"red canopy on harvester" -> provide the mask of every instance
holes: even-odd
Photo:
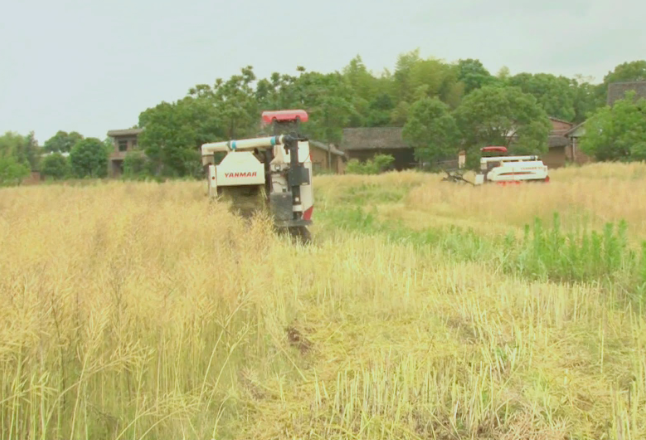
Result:
[[[491,153],[495,152],[502,153],[507,153],[507,148],[503,146],[487,146],[489,147],[485,147],[481,148],[481,152],[485,153]]]
[[[307,122],[308,118],[307,112],[303,110],[281,110],[277,111],[266,111],[262,113],[262,119],[265,124],[270,124],[274,122],[292,122],[296,121],[303,122]]]

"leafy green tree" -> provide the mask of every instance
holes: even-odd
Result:
[[[538,73],[538,74],[521,73],[508,79],[508,85],[519,87],[525,93],[533,95],[544,110],[550,116],[569,121],[573,121],[576,115],[575,104],[576,92],[576,88],[572,87],[572,80],[561,76],[558,77],[551,74]]]
[[[364,162],[354,159],[349,160],[346,167],[346,173],[351,174],[364,174],[362,175],[378,174],[388,170],[394,161],[394,157],[390,155],[378,154],[371,159],[369,159]]]
[[[355,56],[343,70],[343,76],[349,85],[353,90],[355,95],[359,98],[367,102],[373,101],[377,91],[377,80],[367,69],[360,56]]]
[[[151,162],[151,167],[158,173],[168,176],[198,176],[201,172],[201,165],[199,148],[201,144],[225,139],[226,126],[218,116],[218,109],[214,106],[212,96],[195,94],[194,96],[188,96],[174,103],[164,102],[142,113],[139,118],[140,126],[145,128],[139,138],[139,145]]]
[[[506,66],[502,66],[498,71],[496,75],[496,78],[501,81],[506,81],[511,77],[511,73],[509,68]]]
[[[464,92],[467,94],[476,89],[495,83],[497,79],[489,72],[479,60],[473,59],[464,59],[458,61],[457,68],[457,79],[464,84]]]
[[[26,178],[29,174],[29,169],[25,164],[18,162],[13,156],[0,156],[0,186],[8,186],[19,185],[25,177]]]
[[[578,124],[584,121],[600,108],[605,105],[605,96],[600,95],[599,90],[604,86],[600,84],[595,85],[591,83],[591,79],[583,77],[582,75],[577,75],[571,80],[572,86],[574,89],[574,109],[575,111],[574,122]]]
[[[256,77],[251,66],[247,66],[241,70],[241,75],[234,75],[226,82],[218,79],[211,95],[212,100],[212,104],[216,106],[218,114],[218,118],[224,126],[226,135],[230,139],[242,138],[255,135],[257,131],[259,118],[258,107],[258,103],[253,85]]]
[[[419,94],[420,90],[425,90],[424,96],[431,97],[438,97],[453,108],[458,106],[464,91],[464,85],[458,81],[458,71],[456,66],[449,65],[439,60],[433,59],[429,59],[420,61],[414,65],[411,72],[412,82],[412,88],[417,95],[414,99],[420,98]]]
[[[69,177],[71,173],[71,168],[69,159],[61,154],[60,152],[56,152],[45,157],[42,161],[41,172],[45,177],[49,177],[55,180],[60,180]]]
[[[410,102],[412,99],[412,94],[415,88],[412,76],[412,72],[415,65],[421,61],[419,49],[415,49],[415,50],[405,53],[399,55],[397,60],[393,77],[395,91],[398,102]]]
[[[41,150],[36,139],[33,130],[25,138],[25,142],[23,145],[23,149],[19,155],[19,159],[22,163],[26,163],[28,167],[32,170],[38,170],[40,163],[40,158]]]
[[[453,108],[458,106],[464,91],[464,84],[458,80],[459,72],[458,66],[448,64],[434,58],[422,59],[419,54],[419,48],[417,50],[400,55],[397,62],[393,80],[395,84],[395,94],[400,102],[413,102],[421,97],[420,90],[424,91],[424,97],[437,97]]]
[[[104,142],[96,138],[86,138],[76,143],[69,154],[73,174],[77,177],[82,178],[88,177],[93,178],[101,178],[107,176],[107,169],[109,153]]]
[[[586,123],[586,133],[581,142],[580,147],[582,151],[600,161],[641,161],[646,160],[646,99],[635,99],[635,91],[627,92],[625,98],[615,102],[613,107],[605,106],[592,116]]]
[[[638,60],[636,61],[626,62],[616,66],[614,70],[606,75],[603,82],[606,86],[610,83],[628,81],[646,81],[646,60]]]
[[[17,157],[22,147],[21,145],[25,142],[25,137],[17,133],[8,131],[4,135],[0,136],[0,157]]]
[[[399,127],[403,127],[408,119],[410,108],[410,104],[406,101],[402,101],[390,112],[391,125]]]
[[[124,176],[128,179],[142,179],[154,175],[151,163],[146,156],[143,151],[129,151],[124,158]]]
[[[377,127],[389,125],[391,117],[390,116],[394,108],[394,102],[390,95],[386,93],[381,93],[374,98],[369,104],[366,119],[366,125],[369,127]]]
[[[77,132],[72,132],[68,133],[64,131],[58,131],[55,135],[46,141],[44,145],[44,150],[47,152],[70,152],[73,146],[79,141],[83,139],[83,136]]]
[[[40,149],[32,131],[26,136],[24,136],[14,132],[8,132],[1,136],[0,137],[0,156],[5,157],[12,157],[16,162],[21,164],[30,169],[34,170],[38,168],[40,156]]]
[[[324,74],[309,72],[300,76],[293,85],[297,90],[296,94],[300,99],[294,104],[308,110],[310,117],[309,122],[301,129],[312,138],[327,142],[340,142],[343,128],[349,125],[350,121],[358,116],[356,109],[356,96],[353,90],[339,73]]]
[[[448,106],[436,98],[422,98],[411,106],[409,118],[404,127],[402,133],[404,140],[415,149],[416,160],[433,163],[437,161],[457,154],[457,150],[459,139],[459,131],[455,120],[451,114]]]
[[[625,62],[618,65],[604,77],[602,84],[596,89],[596,95],[597,101],[601,103],[601,106],[605,105],[607,97],[609,84],[617,82],[638,81],[642,81],[646,80],[646,60],[634,60],[636,61]]]
[[[546,153],[548,149],[548,137],[551,130],[551,124],[547,115],[533,96],[522,92],[518,87],[487,86],[476,90],[465,97],[460,107],[454,112],[468,152],[473,152],[482,147],[492,145],[502,145],[510,147],[511,151],[520,154],[539,154]]]

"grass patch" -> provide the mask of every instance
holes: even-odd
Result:
[[[321,217],[328,227],[367,234],[382,234],[395,242],[413,244],[417,248],[430,246],[450,258],[463,261],[482,262],[495,270],[502,270],[508,274],[522,276],[531,280],[578,283],[603,283],[608,286],[619,287],[628,293],[643,297],[646,287],[646,241],[636,250],[628,245],[626,221],[615,225],[609,222],[602,232],[584,229],[566,233],[561,230],[559,214],[555,213],[551,224],[546,225],[539,219],[524,227],[524,236],[519,239],[512,234],[495,238],[485,237],[472,230],[457,227],[435,228],[419,231],[408,228],[401,223],[378,222],[375,208],[370,211],[357,207],[326,211]]]

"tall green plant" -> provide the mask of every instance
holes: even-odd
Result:
[[[394,161],[394,157],[390,155],[377,154],[371,159],[369,159],[363,163],[356,159],[349,160],[346,167],[346,172],[350,174],[378,174],[387,170]]]

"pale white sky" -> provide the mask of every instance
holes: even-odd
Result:
[[[340,70],[358,53],[371,70],[393,69],[398,54],[419,48],[423,57],[432,56],[452,61],[462,58],[479,58],[493,74],[506,64],[512,73],[531,72],[593,76],[597,82],[619,63],[646,58],[646,1],[638,0],[386,0],[269,1],[265,0],[3,0],[0,6],[0,132],[11,130],[25,134],[33,129],[41,145],[59,129],[104,138],[109,129],[127,128],[137,123],[139,113],[163,100],[173,101],[185,95],[189,88],[198,83],[212,84],[217,77],[226,78],[251,64],[260,78],[273,72],[294,73],[297,65],[323,72]]]

